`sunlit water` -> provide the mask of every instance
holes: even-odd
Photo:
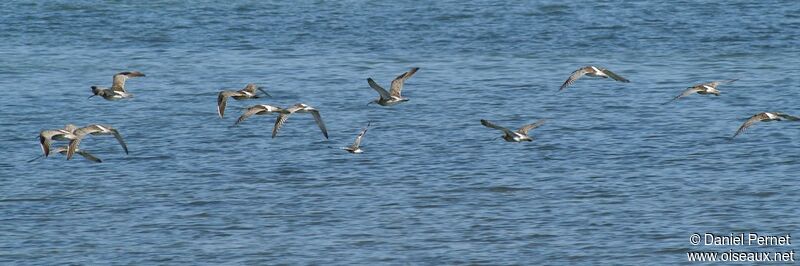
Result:
[[[686,251],[706,249],[688,244],[691,232],[796,234],[800,220],[798,176],[800,169],[800,122],[761,123],[731,142],[729,138],[746,118],[760,111],[781,111],[800,115],[800,4],[794,1],[729,1],[703,4],[663,1],[577,3],[493,1],[466,4],[460,1],[328,1],[213,3],[108,3],[97,1],[50,1],[46,3],[0,2],[0,200],[0,262],[6,264],[257,264],[276,263],[299,264],[606,264],[686,263]],[[91,137],[80,145],[105,161],[97,165],[78,157],[68,162],[61,156],[25,163],[41,153],[35,138],[41,129],[61,128],[65,124],[110,123],[124,134],[132,153],[125,155],[112,137]],[[275,140],[270,138],[274,116],[255,116],[235,128],[230,127],[246,106],[260,103],[287,106],[301,101],[320,109],[332,137],[326,142],[309,115],[293,115]],[[387,87],[392,78],[414,66],[422,69],[407,82],[403,94],[412,100],[394,107],[365,106],[378,95],[366,85],[367,76]],[[148,76],[127,81],[132,100],[112,102],[89,97],[91,85],[110,86],[113,73],[140,70]],[[238,89],[251,82],[263,85],[275,98],[230,102],[224,120],[216,115],[216,94],[223,88]],[[591,63],[606,67],[633,81],[628,83],[583,78],[561,94],[556,91],[572,70]],[[549,121],[533,132],[533,143],[508,143],[496,139],[502,132],[480,126],[480,118],[513,128],[545,118]],[[733,78],[741,80],[721,87],[720,97],[693,95],[671,105],[662,104],[694,83]],[[334,148],[348,145],[369,120],[373,123],[363,142],[365,153],[356,156]]]

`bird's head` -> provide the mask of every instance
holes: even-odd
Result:
[[[252,83],[250,83],[245,86],[244,90],[250,91],[254,91],[259,88],[256,84]]]
[[[91,98],[100,94],[102,90],[103,89],[97,86],[91,86],[91,88],[93,95],[92,95],[87,98]]]
[[[65,129],[66,130],[70,132],[74,132],[78,127],[76,125],[72,124],[66,124]]]

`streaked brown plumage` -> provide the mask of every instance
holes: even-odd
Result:
[[[368,78],[367,81],[370,87],[379,93],[379,98],[369,103],[376,103],[382,106],[389,106],[401,103],[410,99],[402,97],[401,93],[403,88],[404,82],[416,73],[420,69],[417,67],[415,67],[410,70],[401,74],[394,79],[391,83],[390,91],[387,91],[375,82],[372,78]]]

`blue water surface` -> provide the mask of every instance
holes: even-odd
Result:
[[[797,234],[800,218],[800,122],[759,123],[733,141],[729,139],[744,120],[759,111],[781,111],[800,116],[800,1],[591,1],[344,1],[144,1],[6,1],[0,5],[0,263],[27,265],[104,264],[152,265],[165,264],[429,264],[592,264],[685,264],[688,251],[754,248],[691,246],[690,233]],[[80,145],[105,161],[97,165],[78,157],[67,162],[62,155],[25,163],[41,153],[36,137],[40,130],[60,128],[67,124],[109,123],[122,132],[131,151],[127,156],[112,137],[92,136]],[[320,109],[331,137],[325,141],[309,115],[293,115],[275,139],[270,138],[274,116],[254,116],[237,127],[230,127],[246,106],[262,103],[286,107],[301,101]],[[402,92],[410,101],[390,107],[365,104],[379,96],[364,81],[369,76],[386,87],[393,78],[412,67],[420,67]],[[134,99],[113,102],[89,97],[91,85],[109,86],[114,72],[138,70],[148,75],[126,83]],[[224,120],[216,115],[216,94],[223,89],[238,89],[251,82],[263,85],[273,98],[229,102]],[[606,67],[631,80],[627,83],[585,78],[559,94],[558,88],[575,68],[591,64]],[[496,139],[502,132],[481,126],[480,118],[513,128],[545,118],[547,124],[533,131],[534,142],[508,143]],[[721,97],[694,95],[672,104],[663,104],[692,84],[735,77],[741,80],[720,86]],[[369,120],[373,125],[363,141],[365,153],[356,156],[334,148],[348,145]],[[758,249],[765,252],[790,250],[784,246]]]

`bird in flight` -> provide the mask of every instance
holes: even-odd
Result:
[[[534,139],[529,136],[528,132],[533,129],[537,128],[543,125],[545,121],[544,119],[539,120],[532,124],[525,125],[516,131],[513,131],[509,129],[495,124],[487,120],[481,119],[481,124],[487,127],[503,131],[504,135],[502,137],[505,141],[510,142],[514,142],[531,141]]]
[[[284,109],[277,110],[280,113],[276,120],[272,133],[272,138],[275,138],[279,130],[290,116],[295,113],[310,113],[315,120],[325,138],[328,139],[328,135],[327,130],[318,110],[308,105],[302,103],[298,103],[291,107]]]
[[[739,79],[732,79],[730,80],[716,81],[705,83],[693,85],[693,86],[686,89],[679,95],[674,98],[666,103],[670,103],[679,99],[696,93],[701,95],[705,95],[712,94],[716,96],[720,96],[720,92],[717,88],[718,85],[725,83],[730,83],[735,81]]]
[[[743,123],[736,132],[731,138],[732,139],[739,135],[749,128],[749,127],[758,122],[780,121],[784,120],[795,121],[800,120],[800,117],[798,117],[779,112],[762,112],[752,116]]]
[[[87,151],[80,149],[76,149],[75,152],[76,154],[80,155],[86,159],[93,162],[97,163],[101,163],[103,161]],[[61,154],[66,154],[68,150],[68,146],[62,146],[53,150],[53,152]],[[28,162],[32,162],[38,159],[47,156],[40,155],[39,156],[28,161]]]
[[[88,98],[99,96],[107,100],[116,100],[133,97],[133,94],[129,93],[125,88],[125,83],[128,78],[137,77],[143,77],[146,75],[141,72],[136,71],[128,72],[127,71],[118,73],[113,76],[113,80],[111,88],[107,88],[98,86],[91,86],[92,91],[93,95]]]
[[[352,145],[342,148],[343,149],[350,153],[356,154],[360,153],[364,152],[363,151],[360,147],[361,142],[370,125],[370,122],[368,122],[368,125],[360,131],[360,133],[356,136],[355,140]]]
[[[121,135],[118,130],[108,125],[93,124],[85,127],[79,128],[74,131],[75,139],[72,139],[69,143],[67,151],[67,160],[70,160],[74,154],[77,151],[82,139],[89,135],[113,135],[117,140],[122,147],[126,154],[128,154],[128,148]]]
[[[384,88],[377,84],[372,78],[368,78],[367,81],[370,87],[379,93],[380,98],[379,98],[367,104],[376,103],[382,106],[389,106],[401,103],[409,100],[410,99],[401,96],[401,92],[403,88],[404,82],[416,73],[420,69],[417,67],[415,67],[410,70],[396,77],[391,83],[390,91],[387,92]]]
[[[218,95],[217,103],[217,107],[218,115],[223,118],[227,102],[227,98],[231,97],[237,100],[251,99],[260,98],[257,94],[257,90],[260,91],[269,97],[271,97],[271,95],[265,91],[264,91],[262,87],[259,87],[255,84],[251,83],[246,85],[244,89],[236,91],[230,90],[225,90],[221,91]]]
[[[44,130],[40,132],[39,137],[40,145],[42,149],[44,157],[48,157],[50,153],[51,140],[65,141],[69,141],[76,138],[74,132],[78,127],[72,124],[67,124],[64,129]]]
[[[279,107],[263,104],[258,104],[260,105],[255,105],[247,108],[245,112],[238,118],[234,125],[235,126],[242,122],[246,119],[254,115],[265,115],[279,112],[284,109]]]
[[[559,91],[563,90],[574,83],[577,80],[584,76],[596,77],[609,78],[609,77],[617,81],[627,83],[631,81],[622,77],[607,69],[594,66],[585,66],[574,71],[566,81],[560,87]]]

